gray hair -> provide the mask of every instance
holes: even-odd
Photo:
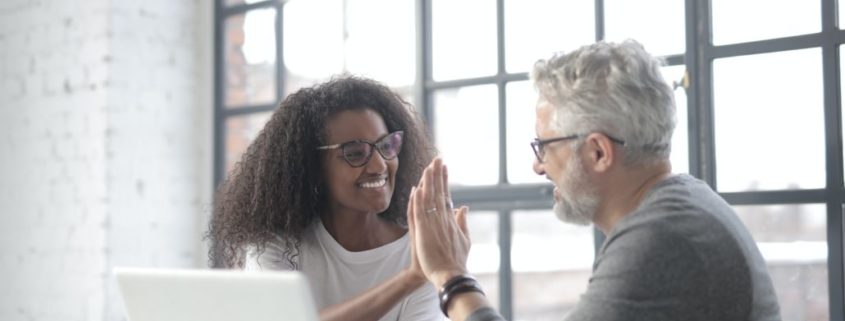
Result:
[[[673,91],[663,78],[660,69],[663,63],[646,52],[641,44],[630,39],[620,43],[600,42],[580,48],[570,53],[556,54],[548,60],[541,60],[535,63],[531,77],[542,99],[555,106],[549,126],[563,135],[599,132],[626,141],[623,158],[625,164],[637,164],[651,161],[668,159],[671,149],[671,138],[675,125],[675,105]]]

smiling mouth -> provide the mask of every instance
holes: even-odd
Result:
[[[378,180],[370,182],[360,183],[359,186],[363,188],[379,188],[385,186],[387,180],[384,178]]]

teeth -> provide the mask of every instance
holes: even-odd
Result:
[[[363,183],[360,184],[361,187],[366,188],[377,188],[385,185],[386,183],[386,179],[379,179],[381,180],[371,182]]]

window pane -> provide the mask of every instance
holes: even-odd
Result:
[[[415,81],[416,63],[415,4],[413,0],[347,0],[347,10],[346,21],[347,25],[346,52],[346,68],[351,73],[373,78],[390,86],[411,86]],[[390,12],[385,14],[374,15],[373,12]]]
[[[686,92],[682,84],[684,78],[685,66],[679,65],[677,66],[670,66],[662,67],[661,70],[664,78],[669,85],[674,87],[677,82],[678,87],[674,91],[675,95],[676,113],[676,126],[672,137],[671,154],[670,158],[673,173],[689,173],[689,146],[688,136],[689,138],[688,126],[687,99]]]
[[[498,308],[499,304],[499,282],[500,260],[500,249],[498,241],[499,235],[498,231],[499,227],[499,220],[497,212],[476,211],[471,210],[466,218],[472,244],[467,263],[467,268],[472,275],[480,282],[485,293],[489,301],[494,307]]]
[[[499,161],[499,138],[497,89],[495,84],[437,91],[434,94],[434,131],[436,144],[449,168],[449,178],[451,183],[457,185],[492,185],[498,183]]]
[[[533,163],[536,158],[529,144],[536,136],[535,124],[536,120],[535,108],[538,94],[529,81],[507,83],[507,115],[507,163],[508,183],[539,183],[548,182],[545,176],[537,175],[533,170]]]
[[[845,1],[839,0],[837,0],[838,14],[837,18],[838,20],[838,25],[840,29],[845,29],[845,18],[842,17],[845,17]]]
[[[826,227],[826,214],[825,205],[805,205],[734,206],[741,220],[746,224],[757,243],[766,261],[781,308],[781,316],[783,320],[829,320]]]
[[[235,107],[261,104],[276,103],[276,66],[275,25],[276,13],[275,9],[251,10],[245,14],[230,16],[225,23],[225,92],[225,107]]]
[[[820,1],[790,0],[771,1],[767,0],[745,0],[741,1],[729,0],[713,0],[711,4],[713,41],[714,45],[719,45],[768,39],[807,34],[821,31],[821,16]]]
[[[825,183],[825,164],[821,54],[819,49],[799,50],[715,60],[713,64],[714,80],[714,107],[717,184],[719,192],[738,191],[823,188]]]
[[[579,300],[581,294],[586,291],[594,259],[593,227],[568,224],[559,221],[551,211],[526,211],[513,213],[513,229],[512,250],[514,315],[516,320],[558,320],[572,309]],[[549,255],[549,249],[560,255]]]
[[[464,0],[460,1],[438,0],[432,0],[432,22],[433,78],[437,81],[494,75],[497,71],[496,22],[496,0]]]
[[[344,57],[343,8],[341,0],[290,0],[284,5],[283,31],[284,43],[283,52],[285,71],[285,96],[303,87],[307,87],[329,79],[332,75],[342,72],[344,67]]]
[[[654,0],[640,1],[618,0],[605,0],[606,32],[605,38],[610,41],[621,41],[628,38],[634,39],[641,43],[649,53],[660,56],[674,54],[680,54],[685,52],[685,16],[684,1],[672,0]]]
[[[232,6],[242,4],[250,4],[260,2],[265,0],[225,0],[224,2],[226,6]]]
[[[225,124],[225,164],[226,176],[231,171],[236,163],[239,162],[242,154],[253,140],[257,136],[271,116],[273,112],[265,112],[241,116],[227,118]]]
[[[549,58],[553,52],[573,50],[583,45],[591,43],[595,40],[595,5],[593,0],[505,0],[505,48],[506,68],[508,72],[525,72],[530,70],[536,60]],[[566,12],[565,18],[560,17],[562,12]]]

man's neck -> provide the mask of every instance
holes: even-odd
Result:
[[[618,174],[608,181],[604,192],[602,205],[600,205],[595,221],[596,226],[607,235],[615,226],[617,222],[635,210],[639,206],[643,199],[652,188],[655,185],[671,175],[671,166],[668,160],[656,163],[630,168],[622,168]]]

